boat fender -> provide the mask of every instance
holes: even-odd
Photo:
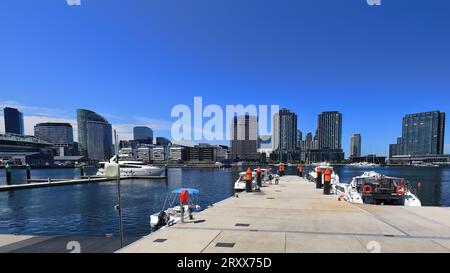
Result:
[[[364,185],[363,188],[363,193],[365,194],[369,194],[373,192],[372,186],[368,185]]]
[[[407,187],[404,185],[399,185],[401,186],[397,186],[395,190],[396,193],[400,195],[405,195],[407,192]]]

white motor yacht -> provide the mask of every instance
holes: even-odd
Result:
[[[148,165],[139,161],[119,161],[120,171],[120,177],[147,176],[161,176],[165,169],[150,165]],[[100,167],[97,172],[96,176],[107,176],[105,166],[108,162],[100,162]],[[115,155],[108,163],[111,163],[115,162],[116,158]]]

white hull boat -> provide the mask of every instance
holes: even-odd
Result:
[[[139,161],[119,161],[120,171],[120,177],[132,177],[139,176],[146,177],[146,176],[150,177],[154,177],[161,176],[165,169],[150,165],[148,165]],[[103,177],[108,175],[105,166],[106,162],[101,162],[100,167],[95,176]],[[113,157],[109,162],[115,162],[115,157]]]
[[[152,232],[154,232],[174,225],[181,222],[183,218],[185,221],[193,219],[195,214],[202,210],[198,203],[199,190],[194,189],[188,189],[183,188],[172,191],[167,197],[163,207],[162,211],[154,214],[150,216],[150,227]],[[175,205],[179,202],[179,198],[182,191],[187,191],[189,194],[189,200],[188,204],[181,205],[181,204]],[[166,210],[166,205],[168,207]]]
[[[410,188],[403,178],[390,177],[374,172],[364,172],[363,175],[353,178],[350,184],[343,183],[335,184],[333,186],[334,193],[350,203],[356,203],[396,205],[411,207],[422,207],[421,202],[417,196],[411,192]]]

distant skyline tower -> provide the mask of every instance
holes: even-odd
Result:
[[[319,149],[333,149],[337,150],[342,148],[342,114],[336,111],[331,111],[327,112],[323,112],[319,114],[318,121],[318,129],[317,133]]]
[[[241,116],[235,116],[232,121],[231,126],[231,159],[236,160],[245,160],[252,161],[259,160],[259,155],[257,151],[258,147],[258,120],[256,116],[245,115]]]
[[[24,122],[23,113],[18,110],[19,109],[9,107],[5,107],[4,109],[4,113],[5,133],[7,134],[11,134],[24,135]]]
[[[403,119],[402,126],[402,137],[398,139],[396,144],[390,144],[390,157],[397,155],[442,155],[444,151],[445,121],[445,113],[438,111],[431,111],[429,112],[425,112],[406,115]]]
[[[112,156],[113,152],[112,133],[112,126],[104,117],[92,111],[84,109],[77,109],[78,137],[80,155],[87,155],[90,160],[98,161],[108,159]]]
[[[279,158],[280,161],[293,160],[296,158],[298,142],[297,141],[298,134],[297,123],[297,115],[285,108],[282,108],[279,112],[275,114],[273,126],[274,138],[276,141],[276,145],[277,149],[274,151],[278,152]]]
[[[149,142],[146,144],[152,144],[153,142],[153,130],[150,128],[146,126],[137,126],[133,128],[133,134],[134,140],[138,141]]]
[[[362,142],[362,138],[361,134],[353,134],[351,138],[350,156],[353,157],[361,157]]]

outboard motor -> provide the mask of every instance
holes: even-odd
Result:
[[[158,223],[154,226],[153,231],[157,231],[158,230],[162,227],[166,226],[168,223],[169,218],[166,212],[162,211],[158,216]]]

